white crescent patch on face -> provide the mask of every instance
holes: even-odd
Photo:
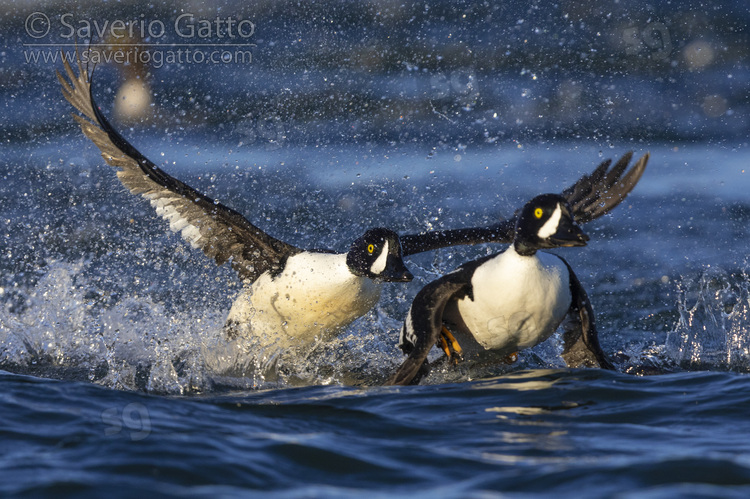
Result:
[[[537,234],[540,239],[546,239],[556,233],[561,219],[562,214],[562,210],[559,202],[553,213],[548,220],[539,230]]]
[[[385,242],[379,256],[372,265],[370,269],[371,273],[375,275],[379,275],[385,270],[388,256],[389,248],[389,244],[387,240]]]

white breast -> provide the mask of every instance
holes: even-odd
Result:
[[[563,320],[570,306],[572,298],[569,286],[569,272],[563,261],[555,255],[539,252],[532,256],[520,256],[511,245],[507,251],[489,260],[476,269],[472,279],[474,302],[467,297],[458,301],[457,310],[471,335],[486,349],[498,349],[510,352],[532,347],[551,336]]]
[[[368,278],[354,276],[347,267],[345,254],[308,253],[303,252],[289,258],[282,274],[272,278],[269,273],[265,273],[239,295],[231,309],[227,320],[249,327],[241,328],[249,334],[266,339],[265,344],[274,343],[285,348],[293,344],[311,343],[315,338],[328,339],[357,318],[369,311],[379,298],[382,285]]]

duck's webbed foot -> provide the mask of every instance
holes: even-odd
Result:
[[[440,335],[440,346],[445,353],[448,359],[455,365],[461,360],[463,351],[458,342],[449,330],[443,325]]]
[[[504,363],[509,365],[515,363],[518,359],[518,352],[513,352],[505,357],[503,360]]]

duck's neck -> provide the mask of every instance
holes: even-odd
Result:
[[[516,238],[513,244],[515,250],[518,255],[525,256],[533,256],[537,253],[537,249],[526,244],[520,239]]]

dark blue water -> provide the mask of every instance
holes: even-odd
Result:
[[[575,497],[746,497],[750,478],[747,443],[750,384],[745,376],[703,372],[641,377],[597,371],[534,370],[478,381],[427,387],[362,389],[322,386],[191,398],[169,398],[114,391],[83,383],[49,381],[18,375],[2,374],[3,494],[46,494],[93,495],[106,489],[116,495],[146,494],[235,497],[255,491],[278,497],[326,496],[331,497],[407,495],[419,497],[472,497],[557,495]]]

